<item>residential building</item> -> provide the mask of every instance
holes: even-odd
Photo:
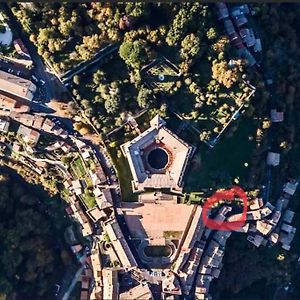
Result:
[[[247,47],[251,47],[255,45],[256,41],[254,34],[253,29],[246,28],[242,28],[239,32],[240,35],[243,41],[246,45]]]
[[[76,254],[77,253],[81,251],[82,249],[82,245],[78,244],[71,246],[71,248],[72,252]]]
[[[120,300],[133,300],[131,299],[138,300],[152,300],[153,298],[151,291],[148,284],[146,283],[142,283],[132,288],[128,291],[120,294],[119,297]]]
[[[105,188],[103,189],[97,188],[95,189],[94,190],[94,196],[95,194],[97,204],[100,209],[107,208],[105,207],[110,207],[113,205],[113,201],[111,192],[110,188]]]
[[[88,290],[90,285],[90,280],[89,276],[83,275],[81,275],[81,289]]]
[[[0,132],[6,133],[8,132],[10,123],[8,121],[1,119],[0,120]]]
[[[263,205],[263,200],[260,198],[256,198],[250,202],[250,207],[249,205],[250,210],[256,210],[260,209]]]
[[[46,132],[51,132],[55,125],[55,123],[49,119],[47,117],[44,121],[43,125],[42,126],[42,130],[44,130]]]
[[[247,238],[247,240],[253,244],[257,247],[259,247],[261,244],[262,246],[262,244],[264,240],[263,236],[256,234],[255,236],[249,235]]]
[[[3,71],[0,71],[0,90],[1,90],[10,94],[30,101],[33,100],[34,94],[36,91],[36,87],[32,82],[28,80],[11,74]]]
[[[72,183],[72,187],[74,191],[77,196],[81,195],[83,192],[83,188],[80,180],[78,178],[77,180],[73,180]]]
[[[29,106],[22,103],[22,102],[7,96],[6,95],[0,94],[0,108],[1,114],[8,115],[9,115],[10,112],[23,112],[25,113],[30,111],[30,107]]]
[[[256,222],[256,227],[257,231],[258,231],[264,235],[266,235],[270,233],[273,228],[273,226],[266,221],[264,220],[260,220]]]
[[[280,154],[278,153],[272,152],[268,152],[267,159],[267,165],[272,166],[278,166],[280,163]]]
[[[89,236],[93,233],[93,229],[89,222],[86,222],[82,224],[82,234],[84,237]]]
[[[81,290],[80,295],[80,300],[89,300],[89,292],[85,290]]]
[[[286,210],[284,213],[283,218],[282,218],[284,222],[289,223],[291,223],[294,217],[295,214],[296,213],[290,210]]]
[[[93,170],[89,170],[89,173],[91,177],[93,185],[95,186],[100,185],[106,183],[106,179],[107,180],[104,172],[101,166],[98,163],[98,166]]]
[[[25,142],[33,146],[35,146],[38,142],[40,137],[40,133],[37,131],[33,129],[27,127],[23,125],[20,125],[19,130],[18,128],[17,134],[18,134],[22,137]]]
[[[236,6],[230,9],[230,15],[234,21],[237,27],[240,27],[247,23],[248,21],[245,15],[247,13],[249,13],[249,9],[247,5],[245,8],[245,5],[240,5],[242,6]]]
[[[294,195],[294,194],[296,190],[298,185],[298,181],[294,180],[292,180],[288,182],[284,185],[283,191],[287,194],[291,196]]]
[[[13,44],[18,54],[25,57],[30,59],[31,58],[27,49],[23,43],[21,39],[17,39],[13,41]]]
[[[232,45],[239,49],[244,49],[245,47],[239,35],[237,35],[239,34],[235,32],[229,35],[229,39]]]
[[[93,272],[94,282],[94,287],[90,298],[93,299],[98,299],[97,295],[101,294],[103,292],[102,288],[103,284],[102,277],[102,265],[100,253],[99,244],[97,244],[95,248],[92,250],[90,258],[91,258],[91,263]],[[104,296],[103,299],[105,299]],[[111,298],[106,298],[109,299]]]
[[[118,223],[116,220],[112,220],[105,224],[105,230],[109,237],[113,247],[121,263],[124,268],[129,269],[136,267],[137,267],[137,263],[126,241]]]
[[[256,60],[255,58],[250,52],[247,48],[243,48],[245,49],[240,49],[239,53],[239,57],[244,60],[245,60],[246,64],[251,67],[255,65],[256,64]]]
[[[106,214],[96,206],[92,208],[88,210],[87,209],[87,213],[90,217],[94,223],[99,221],[101,219],[106,218]]]
[[[261,38],[260,40],[258,37],[258,40],[257,38],[253,49],[255,53],[256,52],[261,52],[262,50]]]
[[[224,21],[224,25],[226,33],[230,36],[231,35],[235,33],[236,31],[234,27],[233,22],[229,19],[225,19]]]
[[[229,12],[226,4],[222,2],[218,2],[216,3],[217,11],[217,16],[218,20],[221,20],[229,17]]]
[[[271,109],[270,115],[271,117],[271,121],[274,123],[279,122],[283,122],[284,118],[284,113],[276,110],[277,109]]]

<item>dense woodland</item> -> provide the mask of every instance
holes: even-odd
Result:
[[[223,263],[224,267],[218,280],[214,280],[212,290],[216,299],[232,299],[230,298],[243,299],[268,299],[272,297],[275,290],[281,284],[289,282],[294,274],[294,270],[293,266],[297,260],[297,254],[285,254],[282,250],[275,247],[271,248],[261,247],[259,249],[248,242],[243,234],[233,234],[226,246],[226,251]],[[248,288],[247,292],[243,294],[243,291]]]
[[[78,62],[91,58],[96,52],[107,44],[120,43],[119,53],[108,59],[108,63],[75,77],[72,86],[72,93],[87,116],[104,137],[109,131],[121,125],[126,119],[127,114],[134,114],[145,108],[150,109],[150,113],[160,112],[162,116],[168,116],[171,110],[177,111],[196,123],[200,130],[207,129],[197,139],[207,139],[213,132],[218,133],[231,113],[231,105],[240,105],[239,99],[243,94],[247,95],[250,91],[241,80],[243,72],[243,62],[237,59],[234,67],[228,68],[228,61],[232,58],[229,49],[229,42],[223,33],[223,28],[216,21],[214,7],[197,3],[171,4],[165,3],[135,3],[119,4],[97,3],[77,4],[67,3],[63,5],[56,3],[26,5],[20,4],[12,8],[15,14],[37,47],[40,54],[58,70],[63,72],[78,64]],[[142,71],[143,67],[158,57],[166,56],[176,67],[182,76],[173,79],[175,84],[170,89],[153,91],[148,85]],[[208,111],[214,112],[219,123],[215,125],[199,124]],[[76,124],[76,128],[86,134],[89,128],[84,120]]]
[[[64,250],[63,233],[64,226],[62,217],[63,209],[57,198],[49,198],[44,192],[38,192],[36,187],[30,186],[14,173],[8,172],[1,169],[0,176],[0,237],[1,241],[0,258],[0,299],[5,299],[9,295],[15,299],[49,299],[54,297],[55,285],[61,278],[63,274],[65,266],[72,262],[72,255],[66,250]],[[54,201],[56,203],[48,203]]]

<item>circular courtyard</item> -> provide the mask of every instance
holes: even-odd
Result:
[[[148,155],[148,163],[150,167],[157,170],[160,170],[165,169],[169,162],[169,156],[167,152],[167,151],[162,148],[158,147],[150,151]]]

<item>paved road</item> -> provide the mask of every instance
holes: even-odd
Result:
[[[78,260],[81,262],[81,266],[77,271],[73,278],[72,282],[70,283],[69,288],[65,291],[61,291],[61,295],[62,293],[63,295],[61,299],[64,300],[68,300],[71,294],[77,283],[78,282],[82,272],[83,272],[86,259],[87,256],[85,251],[84,253],[80,259]]]
[[[62,300],[68,300],[70,296],[70,295],[75,287],[77,283],[84,268],[84,266],[81,266],[76,273],[67,291],[65,292],[63,298],[62,296]]]

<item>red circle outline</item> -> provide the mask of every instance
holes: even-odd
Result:
[[[233,186],[231,189],[227,190],[216,191],[212,196],[208,198],[203,207],[202,213],[202,217],[204,225],[209,228],[214,230],[229,231],[238,231],[245,225],[248,206],[247,195],[241,187],[237,186]],[[235,196],[238,196],[243,202],[243,210],[240,218],[236,221],[219,221],[212,219],[208,217],[208,212],[214,205],[222,200],[231,201],[235,200]]]

